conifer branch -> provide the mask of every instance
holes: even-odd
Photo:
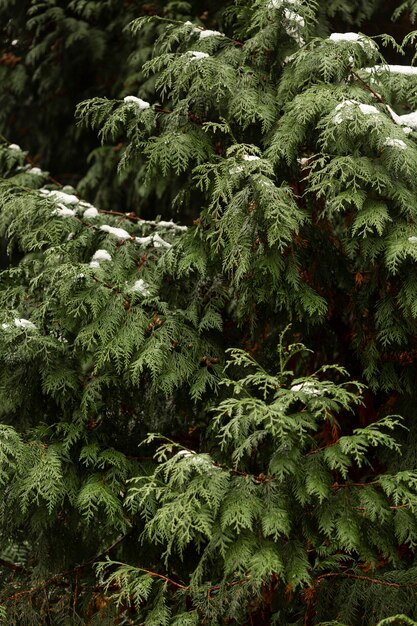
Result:
[[[347,572],[330,572],[323,574],[316,578],[316,588],[325,578],[341,577],[353,579],[372,583],[380,585],[399,589],[406,588],[413,588],[417,586],[417,582],[403,583],[396,583],[382,580],[366,576],[364,576]]]
[[[106,556],[114,549],[121,544],[128,535],[126,534],[119,538],[105,550],[98,555],[79,565],[71,569],[58,574],[29,589],[18,592],[6,598],[4,602],[8,603],[17,600],[22,597],[29,595],[29,596],[43,591],[52,585],[67,586],[69,584],[63,581],[70,576],[76,575],[81,571],[89,567]],[[30,573],[27,569],[22,573]]]
[[[358,73],[353,70],[351,70],[351,74],[361,83],[363,87],[371,93],[379,103],[384,104],[385,104],[383,99],[380,94],[377,93],[367,82],[362,79]]]
[[[1,558],[0,559],[0,567],[3,567],[19,573],[28,574],[30,573],[30,570],[28,570],[22,566],[16,564]]]

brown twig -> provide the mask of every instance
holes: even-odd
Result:
[[[358,75],[354,70],[351,70],[351,74],[362,84],[364,88],[368,90],[376,99],[379,103],[384,104],[385,104],[380,94],[379,94]]]
[[[12,602],[24,596],[30,595],[41,592],[51,585],[61,585],[64,583],[64,579],[79,572],[105,557],[127,537],[127,534],[121,537],[113,543],[113,544],[100,554],[93,557],[87,561],[71,569],[58,574],[37,585],[34,586],[30,589],[18,592],[6,598],[4,602]]]
[[[316,585],[320,584],[325,578],[328,578],[342,576],[348,578],[359,580],[390,587],[398,588],[415,587],[417,586],[417,582],[407,583],[403,584],[399,583],[395,583],[373,578],[367,576],[363,576],[346,572],[330,572],[319,576],[316,580]]]
[[[28,574],[30,571],[23,567],[14,563],[8,561],[0,558],[0,567],[3,567],[11,570],[16,572]]]

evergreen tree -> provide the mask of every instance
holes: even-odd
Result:
[[[243,0],[204,7],[199,3],[50,2],[2,2],[0,11],[9,18],[2,32],[2,141],[0,145],[0,230],[19,260],[0,274],[0,616],[6,624],[261,624],[362,624],[415,623],[417,512],[415,389],[417,342],[417,184],[415,31],[398,40],[345,31],[367,25],[379,12],[382,2],[329,2],[319,7],[313,0]],[[417,15],[417,4],[412,1],[391,7],[400,23],[396,35]],[[115,57],[114,42],[128,22]],[[90,150],[89,167],[76,161]],[[69,122],[76,104],[77,128]],[[102,140],[96,148],[91,130]]]

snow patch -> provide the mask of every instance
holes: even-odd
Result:
[[[196,456],[196,452],[191,450],[181,450],[174,456],[185,458],[193,457],[195,454]]]
[[[367,45],[375,49],[377,48],[376,44],[368,38],[364,36],[354,32],[348,32],[344,33],[332,33],[328,39],[334,42],[353,42],[359,44],[363,49]]]
[[[400,125],[405,126],[412,129],[412,130],[417,128],[417,111],[407,114],[402,115],[398,115],[393,111],[391,107],[387,105],[387,108],[394,122]]]
[[[186,231],[188,230],[187,226],[179,225],[177,224],[172,221],[165,221],[161,220],[158,222],[154,222],[154,225],[161,227],[173,229],[185,232]]]
[[[220,37],[225,37],[224,33],[215,30],[211,30],[207,29],[203,30],[196,28],[195,31],[199,33],[199,36],[200,40],[215,36]]]
[[[255,161],[260,160],[260,157],[253,155],[248,155],[246,153],[243,157],[244,160],[249,161]]]
[[[296,392],[300,392],[300,391],[308,395],[314,396],[318,396],[321,395],[321,391],[316,387],[314,383],[310,381],[307,381],[302,383],[294,385],[290,388],[291,391]]]
[[[372,67],[363,68],[361,70],[369,73],[373,73],[381,71],[406,75],[417,75],[417,67],[409,66],[383,64],[385,65],[376,65]]]
[[[131,239],[133,237],[127,231],[121,228],[118,228],[107,225],[101,225],[99,229],[110,234],[116,237],[121,240]]]
[[[42,170],[40,168],[36,167],[31,167],[28,171],[27,173],[34,175],[41,176],[45,175],[44,174]]]
[[[94,254],[92,258],[93,261],[110,261],[113,259],[112,258],[108,251],[103,249],[98,249]]]
[[[394,138],[387,138],[384,142],[383,146],[397,147],[395,148],[403,149],[401,150],[407,149],[407,145],[403,140]]]
[[[37,329],[34,323],[29,320],[22,318],[15,318],[14,320],[14,324],[17,328],[21,328],[31,330]]]
[[[87,219],[95,218],[95,217],[99,215],[99,213],[97,209],[95,207],[91,206],[91,207],[86,209],[83,214],[83,217]]]
[[[144,110],[150,107],[150,103],[141,99],[135,96],[125,96],[124,101],[126,103],[130,103],[136,105],[139,109],[140,110]]]
[[[352,107],[357,106],[361,112],[365,115],[369,115],[380,114],[380,112],[375,106],[366,104],[360,103],[354,100],[346,100],[336,106],[335,109],[336,114],[334,115],[333,120],[336,124],[340,124],[342,122],[346,119],[351,119],[349,112],[345,112],[342,114],[343,109]]]
[[[75,215],[75,211],[60,203],[56,209],[52,212],[52,214],[60,217],[70,217]]]
[[[408,241],[412,243],[417,243],[417,237],[415,236],[410,236],[409,238],[408,236]]]
[[[155,248],[165,247],[166,248],[171,248],[172,246],[171,244],[167,242],[157,233],[156,232],[153,236],[153,244]]]
[[[199,51],[188,51],[186,54],[190,55],[193,58],[190,60],[200,60],[206,58],[208,58],[210,55],[207,53]]]
[[[58,201],[58,202],[63,203],[66,205],[73,205],[78,204],[79,200],[78,197],[73,194],[69,194],[61,191],[54,190],[49,193],[50,198],[51,197],[52,197]]]
[[[96,269],[100,267],[100,265],[99,261],[93,260],[89,263],[90,268]]]
[[[138,292],[145,296],[149,295],[149,285],[142,279],[140,279],[136,281],[132,287],[132,291]]]
[[[8,147],[9,149],[17,151],[22,151],[20,146],[17,144],[9,144]]]

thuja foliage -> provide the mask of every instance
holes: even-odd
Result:
[[[237,0],[205,12],[201,3],[52,2],[0,3],[0,10],[11,16],[1,40],[13,48],[16,24],[25,32],[22,60],[1,62],[4,135],[0,148],[0,229],[17,261],[0,274],[0,617],[8,624],[278,624],[341,624],[412,623],[416,618],[416,402],[417,118],[415,50],[414,2],[396,3],[394,17],[410,26],[405,40],[346,32],[377,15],[382,3],[267,0]],[[83,70],[79,87],[64,83],[75,61]],[[93,146],[96,135],[103,144],[90,154],[90,167],[73,163]],[[76,124],[60,144],[59,123],[66,129],[76,103]],[[114,58],[111,32],[124,39]],[[67,153],[71,172],[58,182]],[[36,74],[25,70],[38,60],[43,59]],[[50,118],[51,138],[44,132]]]

